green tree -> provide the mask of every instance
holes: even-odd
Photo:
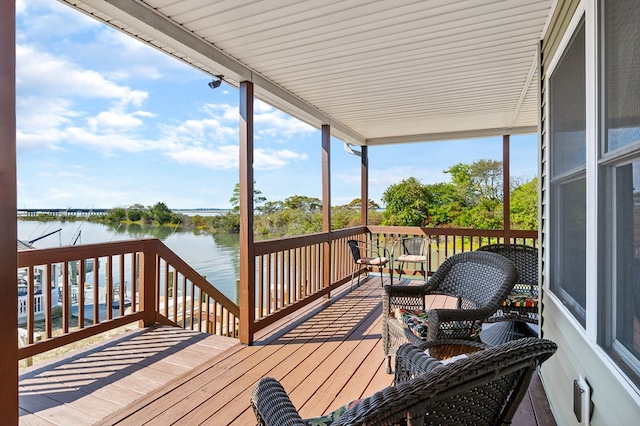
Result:
[[[235,213],[239,212],[240,204],[240,184],[236,183],[234,187],[232,196],[229,200],[233,208],[232,209]],[[254,180],[253,184],[254,188],[253,193],[253,197],[254,209],[258,211],[261,209],[260,205],[267,201],[265,196],[261,196],[262,192],[256,188],[256,181]]]
[[[536,177],[531,180],[522,184],[513,190],[510,203],[511,219],[513,229],[534,230],[538,228],[538,178]]]
[[[127,216],[125,208],[121,207],[116,207],[110,210],[109,210],[106,216],[107,220],[111,222],[118,222],[124,220]]]
[[[461,202],[460,207],[456,214],[451,216],[451,224],[462,227],[481,229],[498,229],[502,227],[502,199],[503,195],[502,186],[502,163],[498,161],[481,159],[471,164],[458,163],[444,172],[451,174],[457,199]]]
[[[305,212],[316,212],[321,211],[322,207],[322,203],[320,199],[314,197],[310,197],[297,195],[293,195],[293,196],[286,198],[284,202],[284,208],[286,209],[297,210]]]
[[[151,218],[161,225],[170,222],[172,219],[172,211],[167,207],[165,203],[161,202],[157,202],[153,207],[149,207],[149,211]]]
[[[428,214],[426,226],[431,227],[437,227],[451,224],[465,207],[465,201],[458,197],[458,193],[454,184],[450,183],[437,183],[435,184],[427,185],[427,190],[431,196],[428,202]]]
[[[127,218],[133,222],[141,220],[146,210],[146,209],[143,205],[139,204],[132,204],[127,210]]]
[[[444,171],[451,175],[453,185],[455,186],[459,196],[467,205],[474,206],[479,204],[484,200],[488,200],[502,202],[502,162],[493,160],[482,159],[470,164],[459,163]]]
[[[411,177],[396,184],[392,185],[387,188],[383,194],[382,200],[386,207],[383,224],[395,226],[423,226],[428,216],[428,208],[430,195],[427,187],[419,182],[416,178]]]
[[[226,233],[239,233],[240,229],[240,218],[237,212],[230,211],[220,215],[213,216],[211,220],[211,224],[213,232]]]
[[[264,214],[270,214],[278,212],[283,210],[284,208],[284,203],[281,201],[276,201],[272,202],[268,201],[266,202],[265,202],[261,209],[261,213]]]

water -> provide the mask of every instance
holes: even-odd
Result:
[[[186,231],[169,227],[153,227],[136,224],[104,224],[81,221],[70,222],[52,221],[43,222],[18,220],[18,239],[27,242],[60,229],[60,231],[32,243],[37,248],[50,248],[74,244],[88,244],[153,237],[161,240],[173,251],[231,300],[237,301],[235,286],[235,282],[239,277],[239,234],[214,234],[198,231]]]

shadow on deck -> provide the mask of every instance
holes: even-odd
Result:
[[[305,315],[275,328],[272,334],[263,336],[254,346],[242,346],[236,340],[165,327],[145,329],[44,366],[37,366],[20,376],[20,424],[66,425],[103,424],[140,425],[144,424],[165,425],[178,423],[219,425],[232,424],[242,425],[255,424],[255,418],[249,404],[250,395],[254,385],[261,377],[270,376],[280,380],[303,417],[315,416],[332,410],[351,400],[367,396],[391,384],[393,376],[386,374],[380,331],[381,293],[380,280],[371,275],[360,287],[312,307]],[[512,424],[518,425],[555,425],[542,386],[536,377]]]

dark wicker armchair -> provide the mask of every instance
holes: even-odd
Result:
[[[495,322],[512,320],[529,322],[538,325],[538,249],[531,246],[516,244],[493,244],[485,246],[479,248],[478,251],[486,251],[496,253],[505,256],[514,262],[518,271],[518,280],[512,291],[512,295],[523,295],[527,297],[523,300],[522,307],[514,303],[503,303],[501,307],[496,314],[489,318],[487,322]]]
[[[446,338],[467,339],[478,339],[484,321],[496,312],[501,303],[508,295],[516,282],[518,272],[513,262],[503,256],[488,252],[475,251],[456,254],[444,261],[427,283],[419,286],[384,286],[383,298],[382,327],[383,347],[388,360],[387,371],[391,373],[391,357],[403,343],[412,343],[417,346],[426,341]],[[458,309],[432,309],[425,312],[425,299],[426,295],[444,295],[458,298]]]
[[[539,298],[538,275],[538,249],[534,247],[520,244],[492,244],[478,248],[478,251],[485,251],[500,254],[513,261],[518,271],[518,279],[513,289],[494,315],[487,319],[488,323],[504,322],[482,332],[481,339],[490,344],[498,344],[506,341],[524,337],[532,337],[537,335],[537,331],[533,330],[527,323],[538,324],[538,304]]]
[[[412,425],[437,424],[509,425],[527,390],[535,369],[558,350],[556,344],[546,339],[530,338],[511,342],[474,353],[445,366],[410,344],[403,345],[398,352],[397,359],[405,368],[396,368],[404,375],[396,377],[396,385],[382,390],[369,397],[357,402],[328,424],[335,425],[380,425],[403,424]],[[307,424],[299,415],[281,384],[273,378],[262,378],[254,389],[251,400],[259,425],[300,426]],[[413,369],[407,376],[405,369]]]

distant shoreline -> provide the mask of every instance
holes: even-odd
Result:
[[[48,218],[55,217],[79,217],[102,216],[107,214],[112,208],[107,209],[101,208],[26,208],[22,209],[17,209],[17,214],[18,218],[33,218],[44,217]],[[228,213],[232,209],[216,208],[184,208],[180,209],[171,209],[172,212],[189,216],[210,216]]]

